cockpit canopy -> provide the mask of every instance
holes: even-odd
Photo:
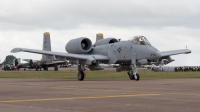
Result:
[[[131,42],[135,44],[142,45],[151,45],[149,41],[143,36],[134,36],[136,37],[132,37],[132,38],[128,40]]]

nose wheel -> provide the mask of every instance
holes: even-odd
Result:
[[[134,80],[135,79],[131,71],[127,72],[128,75],[130,79],[130,80]]]
[[[135,80],[138,81],[140,80],[140,77],[138,73],[135,75],[134,76]]]
[[[140,77],[138,73],[137,73],[134,75],[132,71],[128,71],[130,72],[127,72],[128,76],[129,76],[130,80],[134,80],[139,81],[140,79]]]

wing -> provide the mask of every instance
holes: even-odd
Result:
[[[36,60],[30,59],[23,59],[23,61],[25,61],[29,63],[30,61],[31,60],[34,62],[43,62],[40,60]]]
[[[191,50],[187,49],[183,49],[179,50],[175,50],[167,51],[160,52],[161,56],[162,57],[174,55],[181,54],[186,54],[191,53]]]
[[[23,61],[30,62],[31,59],[23,59]]]
[[[110,59],[106,56],[102,55],[98,55],[82,54],[77,54],[67,53],[55,52],[51,51],[37,50],[33,49],[21,48],[15,48],[11,50],[12,53],[23,52],[27,52],[39,54],[43,54],[52,56],[65,57],[67,59],[74,59],[78,61],[81,60],[86,62],[83,63],[87,64],[91,64],[96,62],[97,61],[107,61]]]
[[[44,63],[44,65],[50,65],[59,64],[63,64],[67,62],[65,61],[53,61],[49,63]]]

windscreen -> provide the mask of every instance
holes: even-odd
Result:
[[[143,36],[136,36],[128,40],[135,44],[142,45],[151,45],[149,41]]]

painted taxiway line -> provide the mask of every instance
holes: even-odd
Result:
[[[5,84],[0,84],[0,86],[12,86],[23,87],[21,86],[26,87],[30,87],[43,88],[56,89],[60,90],[58,89],[63,90],[71,90],[82,91],[82,90],[86,91],[90,90],[88,91],[103,91],[108,92],[106,91],[111,92],[122,92],[126,93],[129,92],[133,92],[135,91],[127,90],[116,90],[108,89],[110,90],[106,89],[100,89],[86,88],[87,89],[82,88],[78,88],[64,87],[49,86],[37,85],[34,84],[30,85],[26,85],[18,84],[18,85],[11,83],[7,83]],[[177,95],[193,96],[198,96],[199,98],[200,94],[194,93],[182,93],[184,92],[176,93],[170,93],[170,92],[168,93],[164,92],[166,93],[160,92],[152,92],[155,93],[162,94]],[[136,91],[139,93],[144,93],[144,91]]]
[[[54,101],[69,100],[74,100],[89,99],[96,99],[111,98],[118,98],[133,97],[148,96],[157,96],[161,94],[130,94],[128,95],[122,95],[106,96],[95,96],[81,97],[77,97],[61,98],[51,98],[39,99],[35,99],[19,100],[8,100],[0,101],[0,103],[13,103],[28,102],[34,102],[49,101]]]
[[[92,89],[88,88],[86,89],[82,88],[78,88],[74,87],[75,88],[69,87],[62,87],[50,86],[36,85],[27,85],[17,84],[19,85],[13,84],[0,84],[0,86],[9,86],[24,87],[29,87],[44,88],[56,89],[60,90],[58,89],[63,90],[71,90],[82,91],[82,90],[86,91],[90,90],[91,91],[104,91],[115,92],[119,91],[120,93],[120,91],[127,92],[134,92],[132,91],[119,90],[105,89]]]

